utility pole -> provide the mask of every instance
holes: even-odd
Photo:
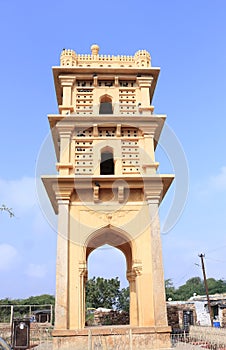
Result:
[[[202,268],[203,274],[204,282],[206,293],[208,305],[208,308],[210,316],[211,326],[213,326],[213,319],[212,310],[211,308],[209,295],[207,282],[205,268],[204,264],[204,260],[205,254],[201,254],[203,253],[199,254],[199,256],[201,259]]]

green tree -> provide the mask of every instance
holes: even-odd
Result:
[[[195,293],[198,295],[205,295],[206,293],[204,282],[200,277],[193,277],[188,280],[187,280],[185,284],[176,289],[173,285],[172,279],[168,279],[165,281],[166,299],[171,298],[174,300],[182,300],[180,301],[188,300]],[[221,279],[217,280],[213,278],[208,278],[207,280],[208,290],[209,294],[224,293],[226,292],[226,281],[225,281]]]
[[[53,305],[54,307],[55,301],[55,297],[51,295],[47,294],[42,294],[44,295],[36,296],[32,296],[28,298],[24,299],[12,299],[8,298],[0,299],[0,305],[14,305],[14,317],[22,317],[30,311],[29,306],[32,305],[40,305],[40,308],[44,308],[42,307],[47,304],[49,305]],[[11,310],[10,310],[9,306],[5,308],[0,308],[0,320],[4,320],[4,318],[8,316],[9,319]],[[54,316],[54,308],[53,310],[53,318]],[[27,304],[27,307],[23,306]]]
[[[88,280],[86,284],[86,307],[98,308],[99,307],[109,308],[113,308],[117,306],[117,302],[119,297],[120,291],[120,282],[118,278],[118,277],[110,279],[106,279],[98,277],[92,277],[94,278]]]
[[[223,279],[217,280],[216,280],[213,278],[208,278],[207,280],[208,290],[209,294],[224,293],[226,292],[226,281],[222,280]]]
[[[121,311],[129,312],[130,296],[130,291],[129,287],[125,288],[124,288],[120,291],[117,303],[117,309]]]
[[[46,294],[42,294],[44,295],[36,296],[32,296],[28,298],[22,300],[22,304],[25,305],[44,305],[49,304],[54,305],[55,303],[55,297],[52,295]]]
[[[201,295],[205,294],[205,289],[204,284],[200,277],[193,277],[188,280],[187,280],[185,284],[179,287],[176,291],[175,296],[175,300],[187,300],[191,297],[192,297],[194,293]]]
[[[173,284],[172,279],[169,279],[165,280],[165,286],[166,300],[168,300],[169,298],[173,298],[171,299],[175,300],[175,288]]]

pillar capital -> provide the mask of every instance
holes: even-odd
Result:
[[[131,284],[131,282],[135,282],[137,276],[141,275],[142,271],[142,262],[139,260],[134,260],[132,264],[132,269],[127,271],[126,277],[127,275],[127,279]]]
[[[53,189],[55,193],[56,199],[58,202],[58,204],[64,205],[68,205],[70,204],[70,200],[73,189],[71,185],[63,185],[59,183],[53,185]]]
[[[66,138],[70,138],[73,130],[74,130],[74,126],[70,125],[61,125],[57,126],[57,127],[60,137]]]
[[[145,137],[150,137],[154,138],[156,132],[157,126],[158,128],[158,123],[152,122],[151,125],[146,125],[142,127],[143,135]]]
[[[153,81],[153,77],[137,77],[137,80],[139,87],[143,88],[147,88],[151,87],[152,81]]]
[[[74,83],[76,78],[75,75],[60,75],[59,78],[59,79],[62,87],[66,86],[64,87],[72,87]]]
[[[85,277],[86,279],[88,271],[87,270],[87,265],[85,261],[80,261],[79,264],[79,273],[81,277]]]
[[[149,207],[156,207],[156,206],[158,207],[160,203],[161,197],[161,196],[156,194],[156,195],[145,194],[146,200]]]
[[[146,199],[149,206],[154,205],[159,205],[160,201],[160,196],[156,195],[157,196],[150,195],[146,195]]]
[[[163,182],[161,177],[157,175],[153,178],[154,181],[147,183],[145,183],[144,188],[144,192],[146,200],[148,204],[148,205],[155,204],[160,204],[161,196],[162,198],[163,186]]]
[[[161,198],[160,195],[154,194],[151,195],[149,192],[147,195],[146,193],[146,198],[148,205],[149,213],[150,217],[152,226],[153,224],[154,223],[156,218],[158,218],[158,209],[160,202]]]
[[[126,276],[128,281],[131,283],[131,282],[135,282],[136,276],[135,272],[133,270],[129,270],[129,272],[128,270]]]
[[[141,260],[134,260],[132,266],[132,271],[135,277],[139,276],[140,274],[141,276],[142,270],[142,264]]]

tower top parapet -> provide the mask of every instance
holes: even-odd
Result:
[[[151,57],[149,52],[145,50],[140,50],[136,52],[134,56],[124,55],[99,55],[99,47],[96,43],[91,46],[91,54],[77,54],[74,50],[68,49],[63,49],[61,53],[60,60],[60,65],[70,67],[70,66],[75,67],[75,66],[80,67],[140,67],[145,68],[151,67]]]

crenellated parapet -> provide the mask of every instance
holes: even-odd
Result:
[[[149,52],[145,50],[140,50],[136,52],[134,56],[122,55],[99,55],[99,46],[95,44],[91,46],[91,54],[76,54],[75,50],[67,49],[63,49],[60,58],[60,66],[77,67],[87,67],[91,66],[102,67],[112,67],[110,66],[119,67],[151,67],[151,57]]]

